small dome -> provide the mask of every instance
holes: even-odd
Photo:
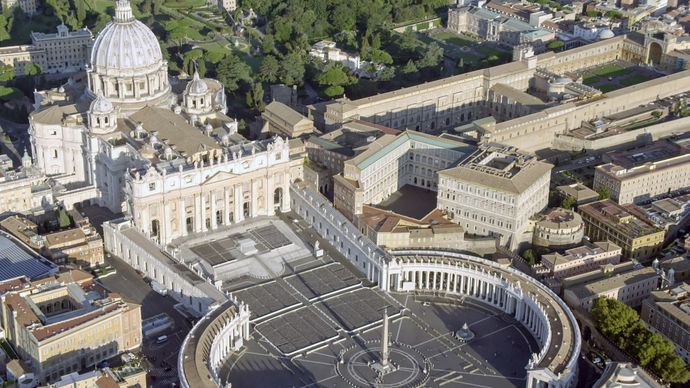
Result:
[[[191,95],[205,95],[208,91],[208,87],[205,81],[200,78],[198,72],[195,71],[192,81],[188,84],[187,89],[187,93]]]
[[[609,39],[615,37],[615,35],[611,30],[607,28],[600,31],[598,35],[598,38],[602,40],[607,39]]]
[[[96,99],[94,99],[90,105],[90,109],[91,113],[104,114],[110,113],[114,110],[113,104],[109,101],[99,92],[99,93]]]

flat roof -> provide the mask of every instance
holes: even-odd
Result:
[[[8,280],[22,276],[25,276],[31,279],[42,277],[57,272],[58,267],[53,263],[29,251],[22,247],[20,242],[4,232],[0,232],[0,281]]]

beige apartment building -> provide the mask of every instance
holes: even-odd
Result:
[[[485,236],[500,236],[500,243],[508,245],[512,250],[522,242],[532,240],[530,218],[544,209],[548,202],[550,175],[552,165],[538,161],[535,157],[522,153],[511,147],[490,144],[481,146],[477,151],[454,168],[440,171],[437,201],[437,207],[445,211],[451,220],[464,228],[467,233]]]
[[[673,342],[676,346],[676,352],[687,361],[690,360],[690,286],[686,283],[681,283],[670,288],[652,292],[649,298],[645,299],[642,304],[641,314],[641,318],[646,324],[650,328],[654,331],[663,335]]]
[[[543,255],[541,262],[548,270],[548,275],[558,279],[576,275],[595,270],[604,265],[609,264],[614,265],[619,263],[621,257],[622,249],[613,243],[606,241],[601,241],[590,244],[586,244],[573,248],[567,250],[562,254],[558,252]]]
[[[73,228],[48,234],[43,236],[45,243],[43,249],[43,254],[52,261],[60,265],[71,264],[75,264],[81,267],[93,267],[104,263],[104,256],[103,241],[100,235],[93,233],[88,235],[79,227]]]
[[[659,281],[659,276],[651,267],[639,267],[630,262],[614,265],[608,265],[596,270],[579,275],[568,277],[562,280],[564,301],[572,308],[590,311],[595,300],[600,297],[616,299],[632,307],[637,307],[649,296],[651,292],[657,289]]]
[[[605,188],[609,190],[611,198],[622,204],[638,203],[673,191],[690,187],[690,154],[683,154],[679,146],[669,142],[662,141],[650,146],[628,152],[615,154],[611,157],[612,162],[595,167],[594,190]]]
[[[61,274],[17,288],[10,289],[0,296],[0,309],[3,327],[7,339],[41,384],[58,381],[63,375],[87,369],[124,351],[138,348],[142,342],[142,334],[140,305],[128,302],[113,294],[93,282],[91,276],[81,271],[72,271],[67,274]],[[1,285],[0,289],[8,289]]]
[[[593,241],[610,241],[622,248],[624,258],[640,260],[645,260],[658,252],[663,242],[665,234],[663,230],[654,226],[647,221],[636,217],[624,207],[615,203],[611,199],[607,199],[580,206],[578,210],[585,224],[585,234]]]
[[[45,33],[33,32],[31,35],[32,45],[11,46],[0,48],[0,63],[13,66],[17,75],[23,75],[27,64],[32,63],[41,67],[43,73],[68,73],[85,69],[88,62],[90,49],[93,41],[93,37],[90,31],[86,28],[70,32],[67,26],[62,24],[57,27],[57,33]]]

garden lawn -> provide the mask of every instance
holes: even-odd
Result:
[[[634,74],[619,81],[622,85],[626,86],[630,86],[635,85],[652,79],[654,78],[647,75],[639,74]]]
[[[4,101],[8,101],[21,98],[24,95],[19,90],[13,87],[9,87],[0,85],[0,100]]]
[[[439,31],[431,34],[435,38],[441,40],[449,44],[461,47],[462,46],[470,46],[477,42],[466,36],[457,34],[447,31]]]
[[[619,89],[620,87],[614,84],[611,84],[607,83],[602,85],[596,86],[597,89],[604,93]]]
[[[203,7],[207,4],[205,0],[166,0],[164,4],[170,8],[185,9],[194,9]]]

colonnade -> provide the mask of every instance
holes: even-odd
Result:
[[[378,285],[385,291],[409,292],[413,291],[450,295],[458,295],[471,298],[498,309],[512,316],[530,332],[539,344],[539,350],[533,354],[526,366],[527,372],[527,387],[573,387],[577,381],[577,365],[581,339],[575,318],[563,301],[545,286],[512,268],[473,256],[453,251],[425,250],[396,250],[382,267],[382,281]]]
[[[244,344],[244,340],[249,338],[250,334],[249,329],[249,311],[247,305],[242,303],[235,309],[231,309],[219,317],[209,325],[212,330],[203,332],[204,334],[214,337],[208,357],[210,369],[213,376],[219,381],[218,372],[230,355],[241,348]]]
[[[398,291],[416,291],[442,293],[469,297],[499,309],[513,316],[529,330],[542,346],[548,345],[551,336],[550,325],[543,306],[532,298],[530,294],[524,292],[519,282],[513,284],[509,282],[497,272],[493,272],[479,266],[447,261],[442,259],[428,257],[424,258],[406,257],[398,259],[396,263],[389,264],[388,274],[391,278],[391,288]]]

